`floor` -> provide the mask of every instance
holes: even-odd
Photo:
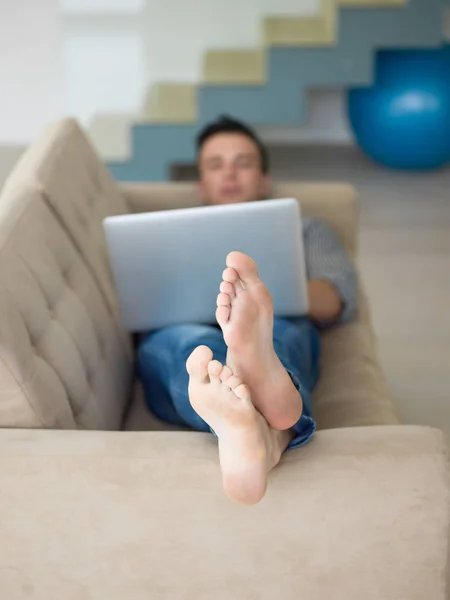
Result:
[[[407,423],[425,424],[442,428],[450,436],[450,170],[425,174],[407,174],[385,170],[369,162],[354,147],[328,147],[275,148],[271,151],[273,177],[281,179],[348,181],[356,185],[360,195],[361,208],[360,251],[359,261],[363,278],[371,302],[380,359],[391,391],[403,421]],[[20,153],[20,149],[0,148],[0,186]]]

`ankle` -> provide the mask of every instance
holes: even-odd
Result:
[[[278,457],[279,455],[278,462],[284,453],[296,435],[295,431],[291,427],[291,429],[284,431],[277,431]]]
[[[280,461],[282,456],[291,442],[294,437],[295,437],[295,433],[293,429],[291,429],[284,431],[277,430],[273,428],[270,428],[271,445],[270,446],[270,454],[268,457],[268,471],[274,468]]]

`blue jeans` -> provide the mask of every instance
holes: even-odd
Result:
[[[187,426],[195,430],[207,432],[211,431],[207,423],[195,412],[190,403],[188,395],[188,386],[189,376],[186,369],[186,361],[193,350],[200,345],[207,345],[212,351],[215,359],[225,365],[227,349],[220,328],[212,325],[188,324],[181,324],[160,329],[146,335],[141,342],[138,352],[138,370],[144,389],[147,403],[154,414],[162,420],[180,426]],[[317,381],[319,373],[320,343],[317,330],[308,318],[287,319],[275,318],[273,336],[274,348],[281,362],[288,372],[300,394],[303,402],[303,414],[294,427],[295,436],[290,444],[289,449],[298,447],[307,443],[315,432],[316,426],[311,414],[311,393]]]

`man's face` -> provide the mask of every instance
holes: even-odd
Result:
[[[261,167],[261,159],[258,147],[249,137],[240,133],[219,133],[208,139],[203,146],[199,158],[199,192],[202,200],[209,204],[226,204],[259,200],[269,195],[270,185],[269,176],[263,173]]]

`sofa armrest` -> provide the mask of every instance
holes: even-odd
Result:
[[[321,332],[321,373],[313,394],[313,413],[319,429],[381,425],[400,425],[400,419],[379,362],[370,309],[362,280],[360,285],[357,317],[352,322],[326,329]]]
[[[215,440],[209,434],[164,432],[147,433],[15,430],[0,430],[0,515],[0,587],[3,597],[13,600],[29,598],[30,589],[36,599],[57,597],[66,598],[85,597],[115,600],[126,598],[220,598],[295,599],[301,589],[302,597],[319,600],[333,598],[349,600],[446,599],[450,485],[447,451],[442,432],[422,427],[395,426],[320,431],[306,447],[288,452],[272,474],[266,499],[251,509],[232,504],[222,493]]]

